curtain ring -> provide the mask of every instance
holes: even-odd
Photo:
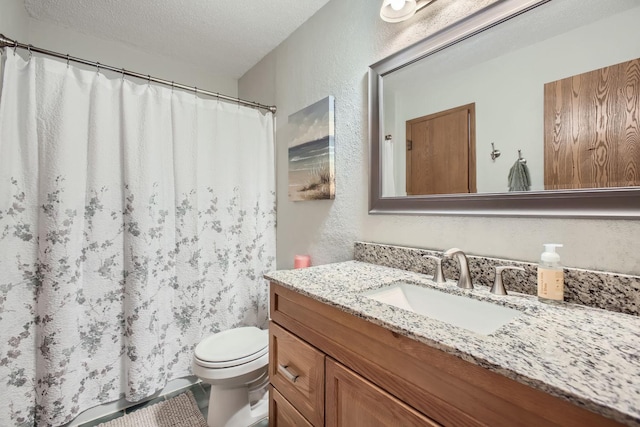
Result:
[[[147,81],[149,87],[151,79],[150,75],[147,75]]]
[[[13,53],[15,57],[16,53],[18,46],[18,41],[16,40],[14,41],[13,52]]]
[[[198,88],[196,87],[194,87],[194,97],[197,98],[198,92]]]
[[[70,55],[68,54],[66,54],[66,60],[67,68],[69,68],[70,62]]]
[[[30,43],[28,46],[28,50],[29,56],[28,61],[30,61],[32,57],[32,52],[31,50],[32,46]]]
[[[125,70],[123,67],[121,70],[121,76],[123,82],[125,78]]]
[[[96,62],[97,72],[98,75],[100,72],[100,63],[98,62]]]

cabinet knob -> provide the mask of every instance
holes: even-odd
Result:
[[[280,364],[278,366],[278,371],[290,381],[294,383],[296,382],[299,376],[299,375],[293,373],[289,370],[289,366]]]

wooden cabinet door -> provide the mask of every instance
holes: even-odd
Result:
[[[328,357],[326,363],[326,410],[325,419],[327,427],[359,427],[392,426],[414,427],[435,426],[439,425],[388,393]]]
[[[269,427],[314,427],[285,399],[271,386],[270,393],[269,418]]]
[[[406,121],[407,148],[406,155],[406,190],[408,195],[476,193],[475,143],[475,103]]]
[[[282,396],[287,399],[313,426],[324,426],[324,363],[325,355],[313,347],[277,325],[271,321],[269,328],[270,334],[270,350],[269,372],[270,382]]]
[[[638,128],[638,117],[640,113],[640,58],[548,83],[544,87],[544,187],[549,190],[566,189],[640,186],[640,132]]]

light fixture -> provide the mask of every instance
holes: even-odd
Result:
[[[396,23],[409,19],[419,10],[436,0],[384,0],[380,12],[380,18],[387,22]]]

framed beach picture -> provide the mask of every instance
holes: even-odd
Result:
[[[335,139],[334,108],[334,96],[329,96],[289,116],[288,123],[292,130],[292,138],[289,144],[288,151],[289,184],[288,189],[289,200],[296,201],[335,199],[335,181],[334,148]]]

